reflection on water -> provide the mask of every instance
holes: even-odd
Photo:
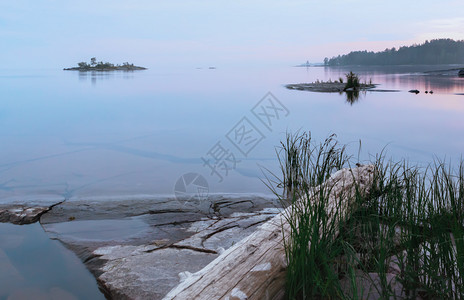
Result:
[[[345,78],[346,74],[352,71],[360,76],[360,82],[367,82],[371,81],[379,85],[376,89],[391,91],[401,91],[406,92],[410,90],[417,90],[421,93],[430,94],[449,94],[462,95],[464,92],[464,77],[458,75],[458,69],[455,65],[449,66],[443,66],[384,66],[380,67],[370,66],[362,66],[324,67],[324,78],[320,80]],[[345,92],[346,101],[352,105],[360,100],[360,91]],[[308,73],[312,71],[314,73],[314,67],[312,68],[306,68]],[[366,92],[361,92],[364,97]]]
[[[360,91],[359,90],[355,90],[353,91],[347,91],[345,92],[346,96],[346,101],[351,105],[352,105],[359,100],[360,95]],[[364,93],[365,95],[365,92]]]
[[[194,172],[205,176],[212,193],[270,193],[262,182],[262,167],[279,174],[275,148],[284,137],[286,131],[311,130],[315,140],[320,141],[330,134],[337,134],[341,143],[355,144],[355,152],[360,139],[366,160],[388,145],[387,152],[396,158],[409,158],[414,163],[429,163],[435,158],[460,159],[464,146],[464,97],[455,95],[464,92],[464,78],[453,76],[422,75],[417,73],[430,70],[430,66],[397,67],[311,68],[186,70],[150,70],[142,72],[72,72],[56,71],[12,72],[0,71],[2,99],[0,110],[0,202],[48,199],[105,199],[116,197],[124,199],[165,194],[174,195],[174,185],[182,174]],[[91,299],[101,298],[94,279],[74,256],[57,242],[49,239],[38,224],[19,226],[0,223],[0,299],[13,295],[24,298],[45,297]],[[361,80],[380,84],[378,89],[399,90],[399,93],[367,92],[353,92],[345,95],[294,91],[285,89],[284,84],[337,79],[350,71],[360,74]],[[223,137],[245,116],[262,132],[263,140],[246,156],[242,155]],[[254,119],[250,110],[270,90],[289,110],[289,115],[270,130]],[[224,141],[224,147],[241,162],[220,184],[201,159],[219,141]],[[105,233],[131,235],[145,230],[145,225],[132,221],[119,223],[124,232],[112,232],[114,224],[85,222],[77,223],[84,231],[98,225]],[[59,228],[78,238],[90,238],[75,232],[71,222],[68,228]],[[417,88],[421,93],[414,95],[406,91]],[[424,93],[433,89],[434,95]],[[438,70],[448,67],[433,66]]]
[[[133,79],[134,77],[134,70],[122,71],[117,70],[119,71],[67,71],[70,72],[76,72],[78,75],[79,81],[84,82],[91,81],[92,85],[96,85],[98,81],[113,79],[113,78],[117,77],[125,79]]]
[[[41,227],[39,223],[28,225],[16,225],[0,223],[0,299],[105,299],[99,290],[94,278],[75,255],[56,241],[50,240]]]
[[[454,65],[450,66],[445,65],[431,66],[420,66],[369,66],[361,67],[357,66],[343,67],[324,67],[324,74],[326,78],[336,78],[340,77],[344,78],[344,75],[350,71],[360,75],[360,81],[362,82],[371,80],[375,83],[380,84],[381,88],[398,89],[407,91],[412,89],[416,89],[422,92],[433,90],[431,91],[442,93],[460,93],[464,92],[464,78],[458,76],[457,66]],[[454,71],[436,73],[435,70],[447,70],[452,69]]]
[[[321,140],[335,132],[344,144],[362,140],[365,156],[379,152],[387,145],[391,156],[410,158],[417,162],[430,162],[436,157],[460,157],[464,148],[464,98],[453,94],[464,93],[464,78],[418,74],[433,68],[429,66],[410,67],[296,68],[231,69],[219,68],[215,70],[203,69],[149,70],[141,72],[83,72],[61,71],[12,72],[0,71],[2,98],[0,110],[0,202],[21,201],[25,199],[46,198],[88,199],[94,197],[132,197],[136,195],[173,195],[175,183],[183,174],[193,172],[205,177],[212,193],[269,193],[261,181],[261,166],[278,173],[278,164],[275,158],[275,148],[284,137],[285,131],[312,130],[315,140]],[[247,156],[240,153],[235,146],[226,139],[222,145],[240,161],[220,184],[201,159],[218,141],[222,141],[238,121],[246,117],[265,137]],[[307,92],[287,90],[283,84],[333,80],[343,76],[350,71],[360,74],[361,82],[372,80],[382,90],[399,90],[397,93],[373,92],[355,92],[348,94]],[[269,90],[289,109],[290,115],[270,129],[258,122],[250,110]],[[421,90],[417,95],[407,92],[412,89]],[[437,71],[448,66],[436,66]],[[433,95],[424,93],[433,89]]]
[[[447,76],[425,75],[405,75],[401,77],[401,84],[409,86],[413,89],[417,89],[421,92],[430,91],[441,93],[458,93],[464,91],[464,79],[457,76]]]

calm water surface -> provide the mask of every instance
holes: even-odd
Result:
[[[23,226],[0,223],[0,299],[85,299],[105,299],[98,289],[95,279],[76,256],[57,241],[50,240],[38,223]]]
[[[400,90],[394,93],[368,92],[351,104],[347,102],[344,95],[305,92],[284,89],[283,84],[342,78],[349,69],[315,67],[309,68],[227,69],[189,69],[149,70],[140,72],[84,73],[56,70],[16,71],[0,71],[1,104],[0,109],[0,203],[58,197],[73,199],[101,197],[130,197],[136,195],[160,195],[173,194],[175,183],[182,174],[193,172],[203,175],[208,182],[211,193],[269,193],[261,182],[261,167],[277,170],[274,147],[284,138],[285,131],[310,130],[317,141],[335,132],[342,143],[350,143],[355,154],[362,140],[362,158],[367,159],[387,146],[388,155],[398,158],[406,158],[413,162],[428,163],[436,157],[458,161],[464,149],[464,96],[455,94],[464,92],[464,79],[456,76],[420,76],[417,71],[452,68],[456,66],[422,66],[417,67],[351,68],[365,80],[380,84],[379,89]],[[271,120],[271,126],[265,126],[251,110],[270,91],[288,111]],[[245,155],[235,146],[234,133],[245,124],[239,122],[245,117],[246,125],[255,127],[255,135],[248,138],[252,149],[245,150]],[[204,163],[220,150],[229,158],[228,168],[216,169],[217,173]],[[422,92],[417,95],[408,93],[411,88]],[[424,94],[424,90],[434,90],[434,95]]]
[[[263,167],[276,172],[275,146],[285,137],[285,131],[310,130],[318,142],[334,132],[342,143],[348,143],[353,154],[357,155],[360,139],[362,144],[361,159],[368,159],[387,146],[388,155],[396,159],[405,158],[415,163],[426,164],[437,158],[458,161],[464,150],[464,95],[456,95],[464,92],[464,78],[452,76],[419,75],[420,71],[451,68],[456,66],[417,67],[353,68],[365,80],[380,84],[378,89],[395,90],[399,92],[366,92],[354,103],[347,102],[344,95],[287,90],[283,84],[338,79],[351,70],[319,67],[305,68],[231,69],[221,68],[153,70],[129,73],[82,73],[57,70],[14,71],[0,70],[0,204],[12,202],[47,202],[65,199],[114,198],[155,197],[159,195],[174,195],[175,184],[184,173],[198,173],[204,177],[211,193],[270,193],[261,181]],[[93,279],[76,257],[57,242],[49,239],[38,224],[23,226],[0,224],[0,299],[10,296],[22,299],[39,296],[45,298],[94,299],[101,296]],[[418,95],[407,93],[411,89],[421,90]],[[270,91],[276,98],[264,97]],[[433,89],[433,95],[425,93]]]

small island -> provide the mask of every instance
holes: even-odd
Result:
[[[324,81],[318,81],[310,83],[288,84],[284,86],[288,89],[295,90],[318,92],[325,93],[341,92],[360,91],[365,91],[374,89],[377,85],[374,84],[362,83],[357,87],[346,88],[346,84],[342,82],[332,81],[322,82]]]
[[[97,59],[94,57],[92,57],[90,63],[84,62],[79,62],[77,67],[65,68],[62,70],[81,71],[127,71],[142,70],[146,70],[147,68],[134,65],[126,62],[121,65],[117,64],[117,65],[107,62],[102,62],[104,61],[97,62]]]
[[[297,90],[302,90],[316,92],[325,92],[329,93],[336,92],[342,93],[343,92],[354,92],[365,91],[374,89],[377,85],[372,83],[371,81],[367,82],[361,83],[357,74],[351,72],[345,75],[347,80],[348,81],[344,82],[343,78],[339,78],[339,80],[335,81],[330,80],[325,82],[318,80],[315,82],[309,83],[289,84],[284,86],[288,89]]]

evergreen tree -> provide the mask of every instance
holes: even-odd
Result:
[[[427,41],[419,45],[415,44],[411,46],[404,46],[397,49],[396,48],[386,49],[380,52],[356,51],[329,59],[324,59],[324,64],[329,66],[354,65],[395,65],[418,64],[464,64],[464,40],[457,41],[450,39],[434,39],[436,40]]]

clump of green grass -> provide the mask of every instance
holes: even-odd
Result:
[[[333,172],[341,169],[346,166],[349,158],[346,154],[345,147],[340,147],[333,136],[328,137],[324,142],[318,145],[312,143],[310,133],[304,133],[293,135],[289,134],[277,152],[283,178],[277,185],[283,189],[282,195],[276,189],[272,190],[278,194],[286,205],[293,204],[292,209],[289,214],[285,216],[291,227],[290,236],[284,238],[287,259],[288,263],[286,288],[288,299],[296,298],[303,299],[311,298],[321,295],[335,297],[341,294],[340,290],[334,289],[338,280],[338,275],[333,266],[333,260],[341,254],[341,249],[332,248],[334,234],[337,229],[335,218],[330,220],[325,212],[330,191],[330,187],[320,188],[315,196],[313,188],[320,185],[328,179]],[[311,201],[295,202],[300,198],[310,199],[316,196],[320,201]]]
[[[289,235],[284,239],[287,261],[286,295],[288,299],[357,299],[365,296],[359,283],[360,274],[378,274],[379,281],[375,286],[377,293],[382,299],[401,296],[410,299],[464,299],[464,164],[462,160],[456,170],[441,161],[426,168],[411,166],[405,161],[398,162],[386,161],[383,155],[379,155],[373,162],[375,170],[370,193],[366,196],[354,195],[354,208],[345,218],[329,219],[327,213],[327,203],[331,188],[314,189],[329,178],[330,173],[353,164],[353,158],[347,155],[345,146],[340,146],[332,135],[322,144],[312,143],[310,133],[288,135],[277,152],[283,177],[275,182],[283,191],[273,187],[274,192],[287,204],[294,204],[287,218],[291,228]],[[396,265],[395,278],[402,288],[399,296],[389,280]],[[317,199],[317,201],[303,201],[298,199]]]
[[[375,163],[377,167],[376,182],[377,193],[350,219],[352,229],[362,227],[361,234],[349,236],[347,241],[356,245],[363,256],[363,264],[365,272],[387,273],[388,261],[391,257],[397,257],[400,274],[396,277],[402,285],[405,297],[414,299],[420,296],[425,299],[461,299],[464,295],[462,277],[464,269],[462,267],[464,255],[462,244],[464,192],[463,164],[461,161],[458,172],[441,162],[424,169],[414,166],[409,166],[406,162],[396,163],[379,160]],[[382,288],[382,296],[391,295],[390,287],[386,284]]]

